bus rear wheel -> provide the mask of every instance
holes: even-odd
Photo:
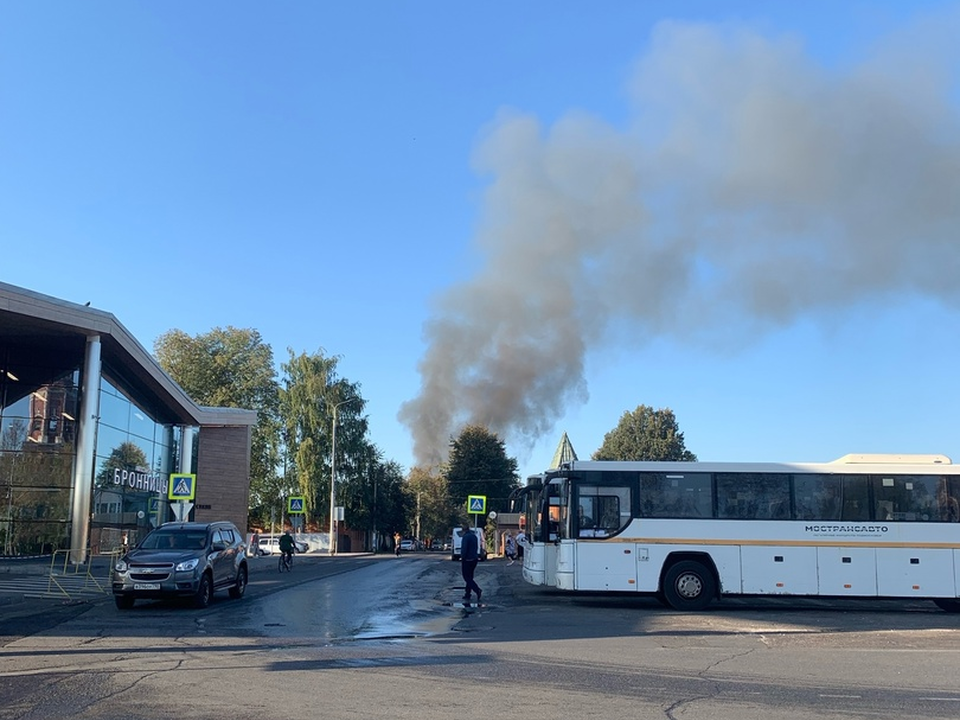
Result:
[[[715,582],[712,573],[701,563],[693,560],[679,561],[671,566],[664,575],[662,591],[666,602],[676,610],[685,611],[694,611],[701,610],[709,604],[715,593]]]

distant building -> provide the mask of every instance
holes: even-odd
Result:
[[[564,432],[552,459],[550,466],[551,470],[559,468],[564,464],[569,462],[578,460],[577,454],[572,445],[566,432]]]
[[[88,552],[111,552],[123,543],[131,543],[158,523],[175,519],[166,493],[171,473],[196,474],[196,495],[189,517],[198,520],[227,519],[244,529],[247,524],[251,432],[257,416],[255,411],[197,406],[112,314],[0,283],[0,555],[17,556],[69,551],[71,562],[84,562]]]

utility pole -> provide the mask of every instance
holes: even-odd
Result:
[[[355,401],[357,397],[352,397],[341,401],[333,405],[331,444],[331,465],[329,534],[330,538],[329,549],[329,553],[330,557],[336,553],[337,540],[336,531],[336,441],[337,416],[338,408],[342,405]]]

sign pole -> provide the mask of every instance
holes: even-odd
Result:
[[[288,499],[287,513],[290,519],[290,522],[295,534],[300,533],[306,511],[306,504],[304,496],[290,496]]]

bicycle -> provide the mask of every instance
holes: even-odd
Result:
[[[278,570],[281,574],[286,571],[288,572],[292,569],[293,561],[293,552],[281,552],[278,564]]]

